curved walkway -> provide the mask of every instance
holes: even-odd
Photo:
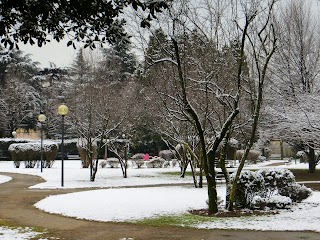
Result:
[[[316,240],[320,239],[320,234],[312,232],[273,232],[251,231],[217,230],[201,230],[188,228],[172,227],[155,227],[121,223],[106,223],[82,220],[49,214],[38,210],[32,205],[40,200],[50,195],[61,194],[78,191],[83,191],[83,189],[67,190],[43,190],[29,189],[29,187],[44,181],[37,176],[9,173],[0,173],[2,175],[11,176],[13,180],[0,185],[0,219],[8,222],[14,226],[31,227],[47,229],[48,233],[41,236],[44,237],[50,237],[68,240],[116,240],[126,238],[132,238],[135,240],[184,240],[228,240],[232,239],[243,240],[253,239],[266,240],[290,240],[301,239]]]

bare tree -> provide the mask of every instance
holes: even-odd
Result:
[[[271,19],[274,2],[260,3],[256,1],[245,2],[239,1],[239,6],[225,4],[223,9],[220,1],[216,1],[216,5],[210,5],[209,1],[197,2],[196,8],[184,1],[179,1],[166,18],[167,25],[161,25],[167,32],[165,39],[155,36],[163,41],[158,41],[158,51],[145,51],[149,53],[154,53],[158,55],[148,56],[149,61],[147,63],[151,65],[147,72],[163,105],[163,114],[167,129],[176,134],[175,138],[178,143],[188,144],[187,140],[182,138],[181,123],[189,124],[193,129],[199,141],[199,157],[208,184],[209,210],[210,214],[218,211],[215,172],[215,154],[218,150],[220,145],[236,125],[236,118],[240,122],[253,122],[251,135],[247,145],[247,154],[251,146],[259,118],[259,113],[262,100],[263,85],[265,80],[267,67],[275,47],[275,41]],[[240,119],[246,116],[245,103],[247,98],[251,99],[252,113],[248,115],[246,119]],[[221,18],[216,18],[216,23],[212,26],[213,9],[221,14]],[[248,63],[252,61],[254,69],[250,75],[248,69]],[[234,10],[235,6],[239,9],[231,16],[227,14],[228,10]],[[244,162],[243,158],[239,171],[241,171]],[[197,14],[197,9],[201,9],[201,14]],[[151,73],[155,67],[156,75]]]
[[[319,132],[318,117],[318,104],[319,86],[320,54],[318,50],[320,46],[319,31],[317,24],[317,19],[319,16],[312,11],[312,7],[307,1],[291,1],[287,3],[279,14],[281,33],[279,36],[279,47],[272,65],[274,74],[273,77],[273,83],[270,87],[270,94],[266,100],[268,103],[263,124],[264,128],[262,133],[270,138],[275,137],[280,138],[292,144],[301,146],[301,150],[305,150],[309,158],[309,171],[314,173],[316,164],[315,153],[315,149],[320,147],[318,139]]]

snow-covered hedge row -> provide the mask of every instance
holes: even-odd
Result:
[[[10,154],[8,151],[9,146],[14,143],[25,143],[30,142],[30,140],[22,139],[4,138],[0,138],[0,158],[8,159],[9,160],[11,155]]]
[[[33,168],[35,165],[37,161],[41,159],[41,142],[39,141],[40,142],[18,143],[14,143],[9,146],[8,150],[11,155],[12,160],[13,160],[16,167],[20,167],[20,161],[24,161],[26,169],[27,168]],[[47,167],[50,168],[53,164],[54,161],[57,156],[58,152],[58,145],[54,142],[44,141],[42,150],[43,154],[43,167]]]
[[[273,208],[285,208],[295,202],[300,202],[311,195],[312,191],[308,188],[295,182],[295,178],[292,172],[287,169],[262,169],[257,172],[249,171],[242,172],[239,179],[235,202],[238,208],[257,208],[262,209],[266,207]],[[234,175],[231,176],[231,182],[234,178]]]

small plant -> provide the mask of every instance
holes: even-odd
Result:
[[[153,158],[147,162],[147,167],[150,168],[162,168],[164,164],[165,160],[164,159],[159,157],[154,157],[156,158]]]
[[[145,154],[141,153],[138,153],[136,154],[131,157],[132,161],[137,168],[142,168],[145,162],[144,159]]]
[[[107,161],[105,160],[101,161],[100,160],[99,166],[102,168],[106,168],[107,164]]]
[[[117,158],[108,158],[107,161],[107,165],[111,168],[118,168],[119,166],[119,159]]]
[[[159,157],[167,161],[171,161],[171,159],[175,158],[175,154],[176,154],[175,150],[161,150],[159,153]]]

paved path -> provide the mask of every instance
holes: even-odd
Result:
[[[44,181],[36,176],[8,173],[0,173],[2,175],[10,176],[14,179],[9,182],[0,185],[0,220],[6,221],[14,226],[30,227],[34,227],[48,230],[48,233],[42,237],[50,237],[68,240],[117,240],[121,238],[127,238],[131,237],[135,240],[229,240],[293,240],[297,239],[320,240],[320,233],[308,232],[273,232],[251,231],[217,230],[201,230],[188,228],[172,227],[157,227],[143,226],[134,224],[112,223],[105,223],[92,221],[80,220],[46,213],[37,209],[32,205],[40,200],[50,195],[60,194],[84,190],[44,190],[30,189],[28,187]]]

